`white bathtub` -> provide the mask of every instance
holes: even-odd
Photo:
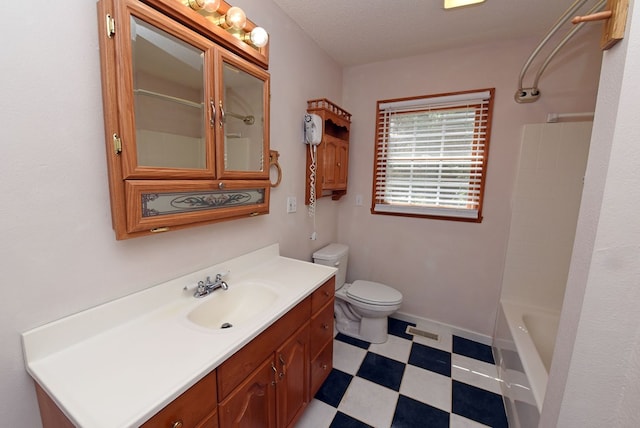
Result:
[[[553,353],[560,314],[533,307],[501,300],[501,306],[494,336],[493,347],[500,376],[502,380],[502,387],[510,425],[516,427],[536,427],[546,391],[549,369]]]

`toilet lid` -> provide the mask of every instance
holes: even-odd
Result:
[[[364,303],[388,305],[394,305],[402,302],[402,294],[398,291],[386,285],[374,282],[361,280],[356,280],[348,289],[346,292],[347,296],[353,299]]]

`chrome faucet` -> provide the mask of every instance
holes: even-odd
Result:
[[[196,290],[193,297],[199,298],[203,297],[219,289],[227,290],[229,287],[227,283],[222,280],[223,275],[219,273],[216,276],[214,281],[212,282],[209,276],[206,277],[205,281],[198,281]]]

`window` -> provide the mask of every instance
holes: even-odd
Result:
[[[472,91],[379,101],[377,107],[376,142],[372,213],[440,218],[478,222],[482,221],[482,206],[491,123],[492,104],[494,89]]]

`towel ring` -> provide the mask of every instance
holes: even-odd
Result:
[[[279,152],[275,150],[270,150],[269,155],[269,167],[275,166],[277,171],[277,179],[275,183],[271,182],[270,183],[271,187],[276,187],[280,184],[282,177],[282,170],[279,164],[278,160],[279,156]]]

